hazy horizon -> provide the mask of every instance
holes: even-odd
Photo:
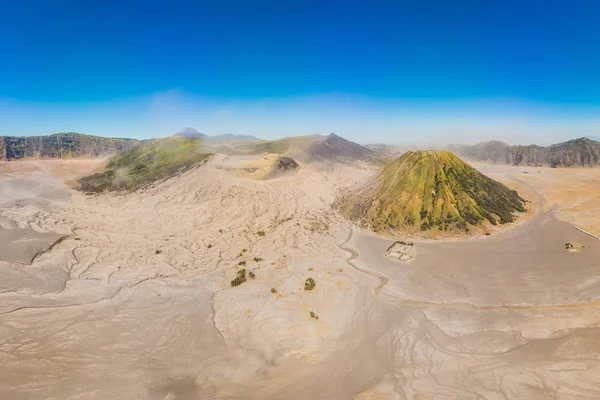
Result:
[[[472,101],[479,106],[478,113],[473,112],[476,108],[467,101],[437,102],[386,102],[355,96],[327,95],[245,102],[218,101],[177,91],[169,91],[145,97],[95,104],[56,104],[31,107],[23,103],[16,105],[6,102],[0,103],[0,109],[5,117],[0,123],[0,136],[27,136],[44,135],[61,132],[74,132],[109,137],[125,137],[139,139],[157,138],[172,135],[184,128],[191,127],[210,136],[229,133],[255,136],[262,139],[270,140],[284,137],[334,133],[361,144],[378,143],[410,146],[461,143],[470,144],[491,140],[501,140],[511,144],[551,144],[585,136],[597,136],[600,132],[600,122],[593,118],[594,111],[582,109],[570,110],[550,105],[528,103],[505,99]],[[24,120],[33,114],[34,123],[18,123],[19,119]],[[89,115],[114,115],[96,121]],[[569,118],[570,113],[580,116],[578,123]],[[56,118],[66,112],[70,117]]]

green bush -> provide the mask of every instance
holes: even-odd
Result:
[[[265,232],[263,231],[259,231],[258,230],[257,235],[263,237],[265,236]]]
[[[231,281],[231,286],[233,287],[238,286],[245,282],[246,282],[246,269],[242,269],[238,271],[237,272],[237,277]]]
[[[233,287],[238,286],[245,282],[246,281],[246,277],[244,276],[239,276],[237,277],[231,281],[231,286]]]
[[[248,278],[254,279],[256,276],[254,272],[252,271],[250,271],[248,275],[250,277]]]
[[[309,277],[305,282],[305,284],[304,289],[308,291],[308,290],[312,290],[315,288],[316,284],[314,280],[314,279]]]

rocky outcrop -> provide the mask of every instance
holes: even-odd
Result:
[[[36,136],[22,137],[6,136],[0,137],[0,160],[6,161],[27,158],[59,158],[82,157],[95,157],[120,153],[136,146],[141,142],[135,139],[113,138],[108,138],[75,133],[61,133],[44,136]]]
[[[581,138],[545,147],[535,145],[521,146],[511,146],[503,142],[493,141],[473,145],[453,146],[450,149],[460,156],[470,160],[515,165],[563,167],[591,167],[600,165],[600,142],[595,141],[588,138]]]

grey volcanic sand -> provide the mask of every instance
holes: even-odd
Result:
[[[423,302],[440,303],[467,303],[480,306],[509,305],[554,305],[591,302],[600,299],[600,291],[591,289],[583,293],[570,290],[585,280],[600,273],[600,241],[575,229],[572,225],[557,220],[549,213],[545,213],[530,222],[511,231],[488,237],[471,240],[437,241],[416,241],[417,256],[412,263],[405,264],[384,256],[386,248],[393,242],[370,234],[358,233],[351,242],[360,255],[356,262],[389,277],[385,289],[403,298]],[[585,246],[578,252],[569,252],[564,249],[566,241]]]
[[[382,286],[374,293],[386,306],[388,319],[394,320],[397,342],[390,344],[395,358],[395,375],[400,377],[401,390],[391,389],[409,399],[507,399],[600,399],[600,389],[597,379],[600,371],[600,242],[547,214],[542,214],[526,224],[494,237],[462,241],[416,242],[418,256],[411,264],[405,264],[384,256],[385,250],[393,241],[356,231],[348,244],[356,250],[354,263],[361,269],[379,278]],[[566,241],[586,246],[579,253],[568,253],[563,245]]]
[[[62,201],[69,198],[69,194],[66,190],[48,183],[43,183],[32,179],[14,178],[10,177],[0,180],[0,211],[12,210],[17,213],[21,210],[31,213],[50,207],[53,201]],[[36,255],[46,250],[60,239],[63,235],[51,232],[37,232],[28,226],[20,227],[10,219],[0,216],[0,261],[23,263],[30,264]]]
[[[28,228],[16,228],[10,229],[0,228],[0,261],[4,261],[30,264],[36,255],[46,250],[52,245],[60,239],[63,235],[49,232],[40,233]]]

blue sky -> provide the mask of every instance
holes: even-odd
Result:
[[[362,2],[294,1],[103,1],[59,0],[0,2],[0,135],[27,135],[71,130],[108,136],[161,137],[190,125],[210,135],[229,132],[269,138],[293,135],[334,132],[360,142],[383,141],[393,143],[475,142],[496,137],[514,143],[547,143],[600,132],[600,1],[380,1]]]

